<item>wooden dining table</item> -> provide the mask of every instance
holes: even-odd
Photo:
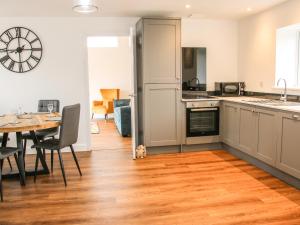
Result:
[[[22,139],[22,133],[30,132],[32,138],[33,144],[38,144],[40,140],[38,140],[35,131],[40,130],[51,128],[55,128],[60,126],[60,121],[52,119],[61,116],[57,113],[48,114],[50,113],[29,113],[31,114],[15,115],[12,114],[8,115],[4,115],[0,116],[0,133],[3,133],[2,147],[7,147],[8,137],[9,133],[16,133],[16,142],[17,148],[21,149],[23,150],[18,153],[18,157],[22,157],[21,159],[25,158]],[[42,170],[38,170],[38,174],[49,174],[49,170],[44,156],[41,148],[36,148],[37,155],[40,161],[42,166]],[[34,171],[28,171],[25,167],[24,172],[24,177],[21,181],[21,185],[25,185],[25,176],[30,176],[34,175]],[[5,175],[4,173],[3,178],[19,176],[19,173],[10,173]],[[26,164],[22,161],[24,165]]]

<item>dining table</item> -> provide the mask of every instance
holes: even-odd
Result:
[[[23,146],[22,137],[22,133],[30,133],[32,140],[35,145],[39,143],[39,140],[36,135],[36,131],[46,129],[59,127],[61,122],[59,113],[27,113],[18,115],[14,114],[0,115],[0,133],[3,133],[2,147],[6,147],[8,144],[8,137],[10,133],[15,133],[16,137],[16,142],[17,148],[23,150],[18,152],[18,158],[21,156],[21,161],[25,167],[26,164],[22,160],[25,160],[25,152]],[[19,176],[21,177],[20,183],[25,186],[25,176],[34,176],[34,170],[29,170],[24,167],[24,170],[21,174],[12,172],[7,174],[3,174],[2,178],[7,178]],[[38,174],[49,174],[49,169],[47,165],[46,161],[41,148],[36,148],[37,157],[38,157],[42,165],[42,169],[38,170]]]

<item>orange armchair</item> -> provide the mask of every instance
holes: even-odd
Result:
[[[93,101],[92,110],[92,118],[93,118],[95,113],[98,114],[104,114],[106,119],[108,118],[108,114],[112,113],[114,112],[113,101],[113,100],[118,99],[119,99],[119,94],[120,90],[118,89],[100,89],[100,94],[101,94],[103,99],[102,101],[98,101],[98,100]]]

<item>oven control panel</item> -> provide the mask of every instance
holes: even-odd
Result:
[[[214,107],[218,107],[220,106],[220,102],[218,101],[214,101],[208,100],[210,101],[201,101],[187,102],[186,104],[186,108],[201,108]]]

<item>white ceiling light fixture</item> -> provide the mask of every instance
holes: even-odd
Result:
[[[247,12],[251,12],[253,9],[250,7],[249,6],[246,10]]]
[[[97,0],[73,0],[73,10],[76,12],[85,14],[97,12],[98,11],[98,7]]]
[[[191,7],[191,5],[187,4],[185,6],[186,9],[190,9]]]

